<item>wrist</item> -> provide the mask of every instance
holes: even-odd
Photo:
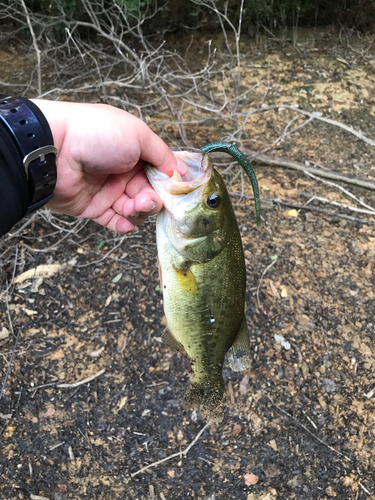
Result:
[[[0,119],[4,132],[10,138],[18,153],[16,162],[18,170],[22,169],[22,183],[27,182],[28,190],[27,211],[29,212],[43,206],[53,195],[57,175],[56,170],[56,149],[53,145],[53,137],[48,122],[38,107],[32,102],[22,97],[0,99]]]

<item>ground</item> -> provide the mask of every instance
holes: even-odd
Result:
[[[5,376],[14,342],[8,318],[21,332],[0,408],[1,435],[0,482],[1,499],[108,500],[114,499],[181,500],[190,498],[209,500],[375,499],[375,291],[375,219],[371,213],[359,213],[328,203],[332,201],[364,209],[339,189],[294,171],[260,165],[256,167],[262,197],[303,206],[313,195],[329,200],[319,206],[322,212],[289,208],[276,202],[262,201],[263,224],[259,230],[255,228],[253,202],[249,199],[250,183],[243,182],[236,166],[223,175],[231,192],[244,245],[248,278],[246,314],[251,335],[253,366],[244,373],[233,373],[226,367],[227,406],[223,423],[207,426],[189,451],[156,465],[156,461],[185,450],[206,424],[199,413],[183,410],[184,394],[188,386],[190,366],[186,358],[162,344],[163,320],[162,296],[158,285],[154,219],[123,239],[92,223],[41,212],[19,233],[23,220],[1,243],[3,286],[0,325],[1,381]],[[250,78],[260,78],[259,99],[267,89],[267,72],[272,83],[264,103],[268,105],[287,103],[318,111],[375,139],[373,86],[375,75],[371,58],[360,57],[362,46],[342,47],[333,35],[306,51],[306,47],[273,43],[254,55],[257,68]],[[273,146],[273,155],[314,164],[375,182],[373,147],[337,127],[314,121]],[[249,125],[249,148],[259,150],[271,144],[294,115],[285,110],[253,115]],[[46,263],[52,275],[13,283],[13,276]],[[203,144],[223,137],[219,130],[190,127]],[[369,205],[374,205],[374,191],[341,184]],[[74,387],[57,387],[61,384],[73,384],[93,376],[93,380]],[[1,53],[7,71],[10,53]],[[52,263],[62,266],[52,273]]]

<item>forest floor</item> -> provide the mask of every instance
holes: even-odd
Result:
[[[0,499],[99,500],[123,499],[142,500],[260,500],[375,499],[375,214],[356,212],[331,202],[368,210],[340,189],[299,172],[258,164],[256,170],[261,191],[263,223],[259,230],[255,228],[253,201],[240,195],[252,195],[249,182],[243,182],[237,166],[224,174],[234,205],[244,245],[248,277],[246,314],[251,335],[253,366],[244,373],[235,373],[224,367],[228,403],[222,423],[208,426],[199,413],[183,409],[184,394],[188,386],[190,366],[186,359],[162,343],[163,311],[156,264],[155,221],[151,220],[128,236],[120,237],[91,222],[76,221],[41,210],[20,233],[24,220],[0,241],[1,260],[0,373],[3,382],[14,343],[9,317],[15,332],[23,324],[0,408]],[[272,41],[260,50],[250,47],[247,57],[256,68],[245,77],[244,85],[261,80],[254,94],[268,105],[293,104],[351,126],[375,141],[375,49],[354,38],[349,45],[341,42],[336,34],[314,35],[299,45]],[[334,125],[315,120],[273,146],[271,154],[375,182],[375,148]],[[258,151],[274,141],[294,115],[290,110],[278,110],[252,115],[249,124],[253,131],[247,146]],[[221,138],[224,132],[210,124],[187,128],[197,147]],[[11,75],[23,57],[10,47],[1,49],[2,81]],[[346,184],[339,184],[364,202],[374,207],[375,191]],[[14,281],[13,277],[43,264],[50,266],[51,276]],[[59,384],[74,384],[92,376],[92,381],[65,388]],[[329,201],[316,201],[301,209],[314,195]],[[182,453],[204,428],[186,455]],[[22,79],[22,71],[13,74],[15,83]],[[154,462],[182,452],[158,465]],[[178,141],[176,128],[167,130]],[[154,465],[146,470],[136,474],[142,467]]]

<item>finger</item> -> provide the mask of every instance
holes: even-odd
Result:
[[[99,217],[94,219],[93,220],[101,225],[106,227],[111,230],[112,230],[121,234],[125,234],[131,232],[134,226],[130,221],[118,214],[112,209],[108,209],[106,212]]]
[[[140,121],[138,124],[138,138],[141,149],[140,158],[152,164],[154,167],[172,177],[174,170],[178,170],[181,175],[185,174],[188,168],[182,163],[177,161],[171,150],[164,141],[147,126],[144,122]]]
[[[162,203],[159,196],[149,183],[144,170],[141,170],[129,181],[126,187],[126,194],[131,198],[135,200],[135,204],[134,208],[135,212],[156,213],[160,211],[162,207]],[[128,213],[121,212],[127,217]]]

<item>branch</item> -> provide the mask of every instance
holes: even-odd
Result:
[[[293,169],[302,172],[307,172],[322,177],[354,185],[375,191],[375,184],[369,181],[353,178],[343,174],[340,174],[330,170],[325,170],[314,167],[308,167],[300,163],[283,158],[272,157],[268,155],[260,154],[254,151],[244,149],[244,154],[250,157],[250,161],[255,161],[265,165]]]
[[[172,454],[165,458],[158,461],[152,463],[146,466],[131,474],[131,478],[132,478],[148,469],[152,467],[154,467],[164,462],[174,458],[178,457],[182,458],[182,455],[186,456],[190,449],[194,446],[208,426],[212,424],[212,423],[211,419],[199,432],[193,440],[185,449],[185,450]]]

